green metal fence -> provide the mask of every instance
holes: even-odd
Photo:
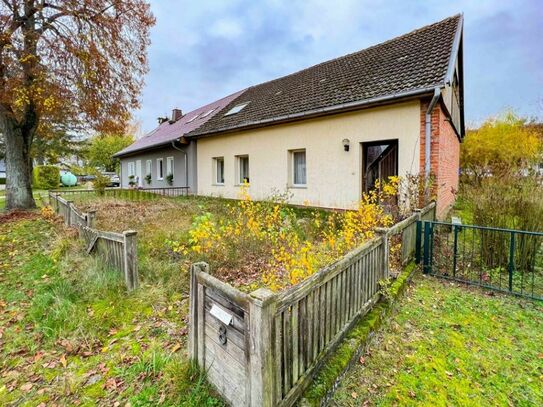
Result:
[[[422,262],[424,273],[490,289],[539,300],[543,300],[543,233],[432,221],[419,221],[417,225],[417,262]]]

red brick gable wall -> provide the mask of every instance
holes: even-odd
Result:
[[[459,182],[459,173],[460,143],[455,131],[439,103],[437,104],[432,112],[431,123],[432,129],[431,152],[431,172],[433,180],[433,188],[432,193],[436,199],[436,212],[438,219],[442,219],[446,217],[448,212],[454,203]],[[420,124],[420,172],[424,174],[425,164],[425,114],[428,107],[429,101],[421,101]]]

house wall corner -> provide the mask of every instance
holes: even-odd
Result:
[[[452,124],[440,103],[433,109],[431,120],[432,133],[431,146],[431,174],[433,182],[432,193],[436,200],[436,215],[438,219],[444,219],[454,204],[458,190],[459,184],[460,148],[460,141]],[[429,104],[429,100],[421,102],[420,123],[420,172],[424,173],[425,163],[425,114]]]

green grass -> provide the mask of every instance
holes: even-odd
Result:
[[[543,403],[543,304],[471,289],[431,278],[419,276],[405,298],[400,303],[396,313],[377,336],[373,344],[357,365],[349,371],[334,396],[332,405],[340,406],[381,405],[475,406],[498,405],[535,406]]]
[[[147,282],[138,290],[128,294],[118,273],[103,268],[97,260],[85,255],[73,231],[64,229],[58,221],[42,219],[37,213],[34,218],[7,222],[0,225],[0,405],[34,406],[41,403],[63,405],[113,405],[116,401],[124,405],[129,402],[134,406],[179,406],[222,405],[221,401],[213,395],[202,373],[188,363],[186,352],[186,319],[188,304],[187,294]],[[184,279],[177,269],[179,279]]]

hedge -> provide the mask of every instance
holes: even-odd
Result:
[[[60,179],[60,172],[59,167],[47,165],[42,166],[38,166],[34,167],[33,172],[33,184],[34,188],[43,189],[54,189],[59,187]]]
[[[4,185],[6,182],[6,178],[0,178],[0,185]]]

